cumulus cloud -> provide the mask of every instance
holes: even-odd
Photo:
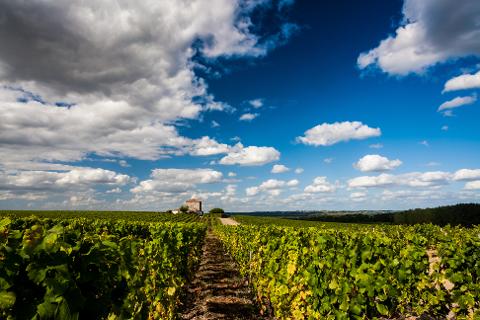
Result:
[[[304,169],[302,168],[296,168],[295,171],[296,174],[300,174],[304,172]]]
[[[480,88],[480,71],[479,71],[475,74],[464,74],[453,78],[447,81],[444,86],[443,92],[447,92],[460,90],[473,89]]]
[[[254,100],[250,100],[249,103],[252,107],[257,109],[262,107],[264,104],[264,100],[262,99],[252,99]]]
[[[389,171],[395,169],[403,163],[399,159],[391,160],[385,157],[375,154],[373,155],[366,155],[360,159],[354,165],[355,168],[363,172],[382,171]]]
[[[242,114],[239,118],[239,120],[244,121],[251,121],[259,116],[259,114],[257,113],[244,113],[246,114]]]
[[[122,191],[118,186],[117,188],[111,189],[106,191],[107,195],[109,193],[121,193]]]
[[[243,2],[226,0],[177,2],[147,1],[120,4],[114,1],[49,2],[35,0],[27,2],[1,2],[0,7],[0,110],[2,117],[0,125],[0,153],[9,156],[1,159],[2,165],[15,168],[15,163],[26,164],[33,161],[78,161],[90,154],[151,160],[182,154],[208,155],[227,151],[226,147],[207,137],[198,140],[182,137],[174,126],[179,121],[199,118],[202,112],[232,110],[228,104],[218,101],[209,93],[206,81],[195,74],[195,68],[200,63],[194,57],[207,57],[211,62],[220,57],[262,56],[291,35],[281,27],[278,34],[267,34],[258,26],[254,26],[250,17],[257,10],[268,8],[263,0]]]
[[[299,183],[298,179],[293,179],[288,181],[273,179],[269,179],[260,184],[261,185],[246,188],[246,196],[253,196],[257,195],[263,191],[271,196],[278,196],[282,192],[282,188],[287,187],[296,187]]]
[[[367,193],[363,192],[353,192],[350,194],[350,198],[352,201],[359,202],[366,200]]]
[[[101,185],[110,186],[121,186],[134,181],[130,176],[123,174],[119,174],[113,171],[97,168],[78,167],[64,172],[50,171],[24,171],[10,172],[0,171],[0,190],[3,200],[8,199],[27,199],[32,200],[49,198],[48,196],[56,194],[64,194],[75,191],[75,192],[86,191]]]
[[[480,56],[480,44],[479,40],[480,26],[477,19],[480,14],[480,3],[475,0],[466,0],[461,2],[446,0],[405,0],[403,8],[403,24],[395,30],[395,34],[381,41],[379,46],[367,52],[360,54],[357,61],[358,67],[362,69],[372,66],[377,66],[384,72],[395,75],[405,75],[412,72],[419,73],[424,72],[426,68],[453,58],[459,58],[473,55]]]
[[[304,192],[307,193],[330,193],[335,191],[336,190],[336,186],[335,185],[328,182],[327,177],[323,176],[319,176],[314,179],[312,184],[305,187]]]
[[[126,167],[124,168],[131,167],[131,165],[125,160],[119,160],[118,162],[121,167]]]
[[[475,175],[469,172],[463,172],[459,169],[459,173],[455,179],[456,174],[441,171],[421,172],[414,172],[397,175],[387,174],[381,174],[377,176],[361,176],[348,180],[347,184],[349,188],[368,188],[392,186],[423,187],[432,187],[444,185],[456,180],[467,180],[464,176],[475,177]]]
[[[287,181],[286,186],[291,187],[295,187],[299,185],[299,180],[297,179],[294,179]]]
[[[290,169],[284,165],[280,164],[276,164],[272,167],[271,172],[275,174],[288,172]]]
[[[476,180],[478,181],[471,181],[466,183],[464,189],[467,190],[480,190],[480,180]]]
[[[244,166],[257,166],[262,165],[279,160],[280,156],[280,152],[272,147],[260,147],[254,146],[244,147],[241,143],[237,143],[229,152],[226,156],[220,159],[219,163],[225,165],[234,165],[236,164]]]
[[[364,176],[358,177],[348,180],[348,187],[351,188],[359,188],[380,187],[390,185],[394,183],[395,181],[395,176],[388,174],[381,174],[377,176]]]
[[[254,196],[258,194],[260,190],[259,189],[258,187],[254,186],[255,187],[250,187],[246,188],[246,195],[249,196]]]
[[[345,122],[325,123],[316,126],[306,131],[303,136],[297,137],[297,141],[308,145],[321,146],[329,146],[343,141],[367,139],[367,138],[380,136],[382,131],[378,128],[372,128],[357,121],[350,122],[349,120]]]
[[[480,180],[480,169],[460,169],[453,174],[453,180],[458,181],[463,181]]]
[[[195,140],[194,144],[188,147],[188,152],[193,155],[204,156],[214,155],[219,154],[226,153],[230,150],[230,146],[226,144],[219,143],[216,141],[208,137],[202,137],[202,138]]]
[[[149,177],[152,179],[141,181],[138,185],[131,189],[131,192],[135,194],[142,193],[160,192],[177,193],[189,191],[199,184],[207,184],[219,182],[222,180],[223,175],[221,172],[210,169],[154,169]]]
[[[437,111],[441,111],[449,109],[457,108],[466,105],[473,104],[477,99],[476,95],[472,95],[474,96],[469,96],[457,97],[451,100],[445,102],[440,105]]]
[[[358,121],[344,121],[346,122],[324,123],[314,127],[306,131],[302,137],[297,137],[297,141],[298,141],[304,144],[316,146],[329,146],[343,141],[356,140],[360,140],[380,136],[381,132],[379,128],[370,128],[369,126],[365,125]]]

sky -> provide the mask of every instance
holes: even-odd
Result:
[[[21,1],[0,0],[0,209],[164,210],[177,208],[191,196],[203,200],[205,208],[221,207],[229,211],[404,209],[480,201],[480,104],[477,95],[480,88],[480,3],[476,0],[393,0],[339,1],[249,0],[130,1],[116,0],[71,2],[43,0]]]

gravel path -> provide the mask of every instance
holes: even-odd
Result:
[[[231,218],[220,218],[221,221],[223,225],[239,225],[240,223]]]
[[[243,319],[247,320],[260,319],[268,319],[258,315],[251,299],[252,295],[248,284],[241,276],[238,271],[235,262],[228,256],[224,250],[221,242],[213,233],[209,231],[206,237],[199,269],[188,289],[187,300],[185,305],[186,309],[181,315],[181,319],[193,320],[234,319]]]

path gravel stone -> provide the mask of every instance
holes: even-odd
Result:
[[[181,315],[181,319],[190,320],[237,319],[251,320],[256,319],[269,319],[259,315],[251,299],[252,295],[248,284],[241,276],[234,261],[227,255],[223,248],[221,241],[210,231],[207,234],[203,248],[203,253],[199,268],[193,280],[188,289],[187,299],[185,305],[185,310]]]
[[[240,223],[235,220],[231,218],[220,218],[221,223],[224,225],[239,225]]]

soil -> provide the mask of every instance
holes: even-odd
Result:
[[[203,248],[203,252],[199,268],[192,282],[189,287],[185,304],[185,310],[181,315],[180,319],[197,320],[226,319],[243,319],[247,320],[254,319],[269,319],[258,314],[257,309],[251,299],[253,296],[246,280],[241,277],[236,264],[226,253],[220,240],[210,231],[207,234]]]

